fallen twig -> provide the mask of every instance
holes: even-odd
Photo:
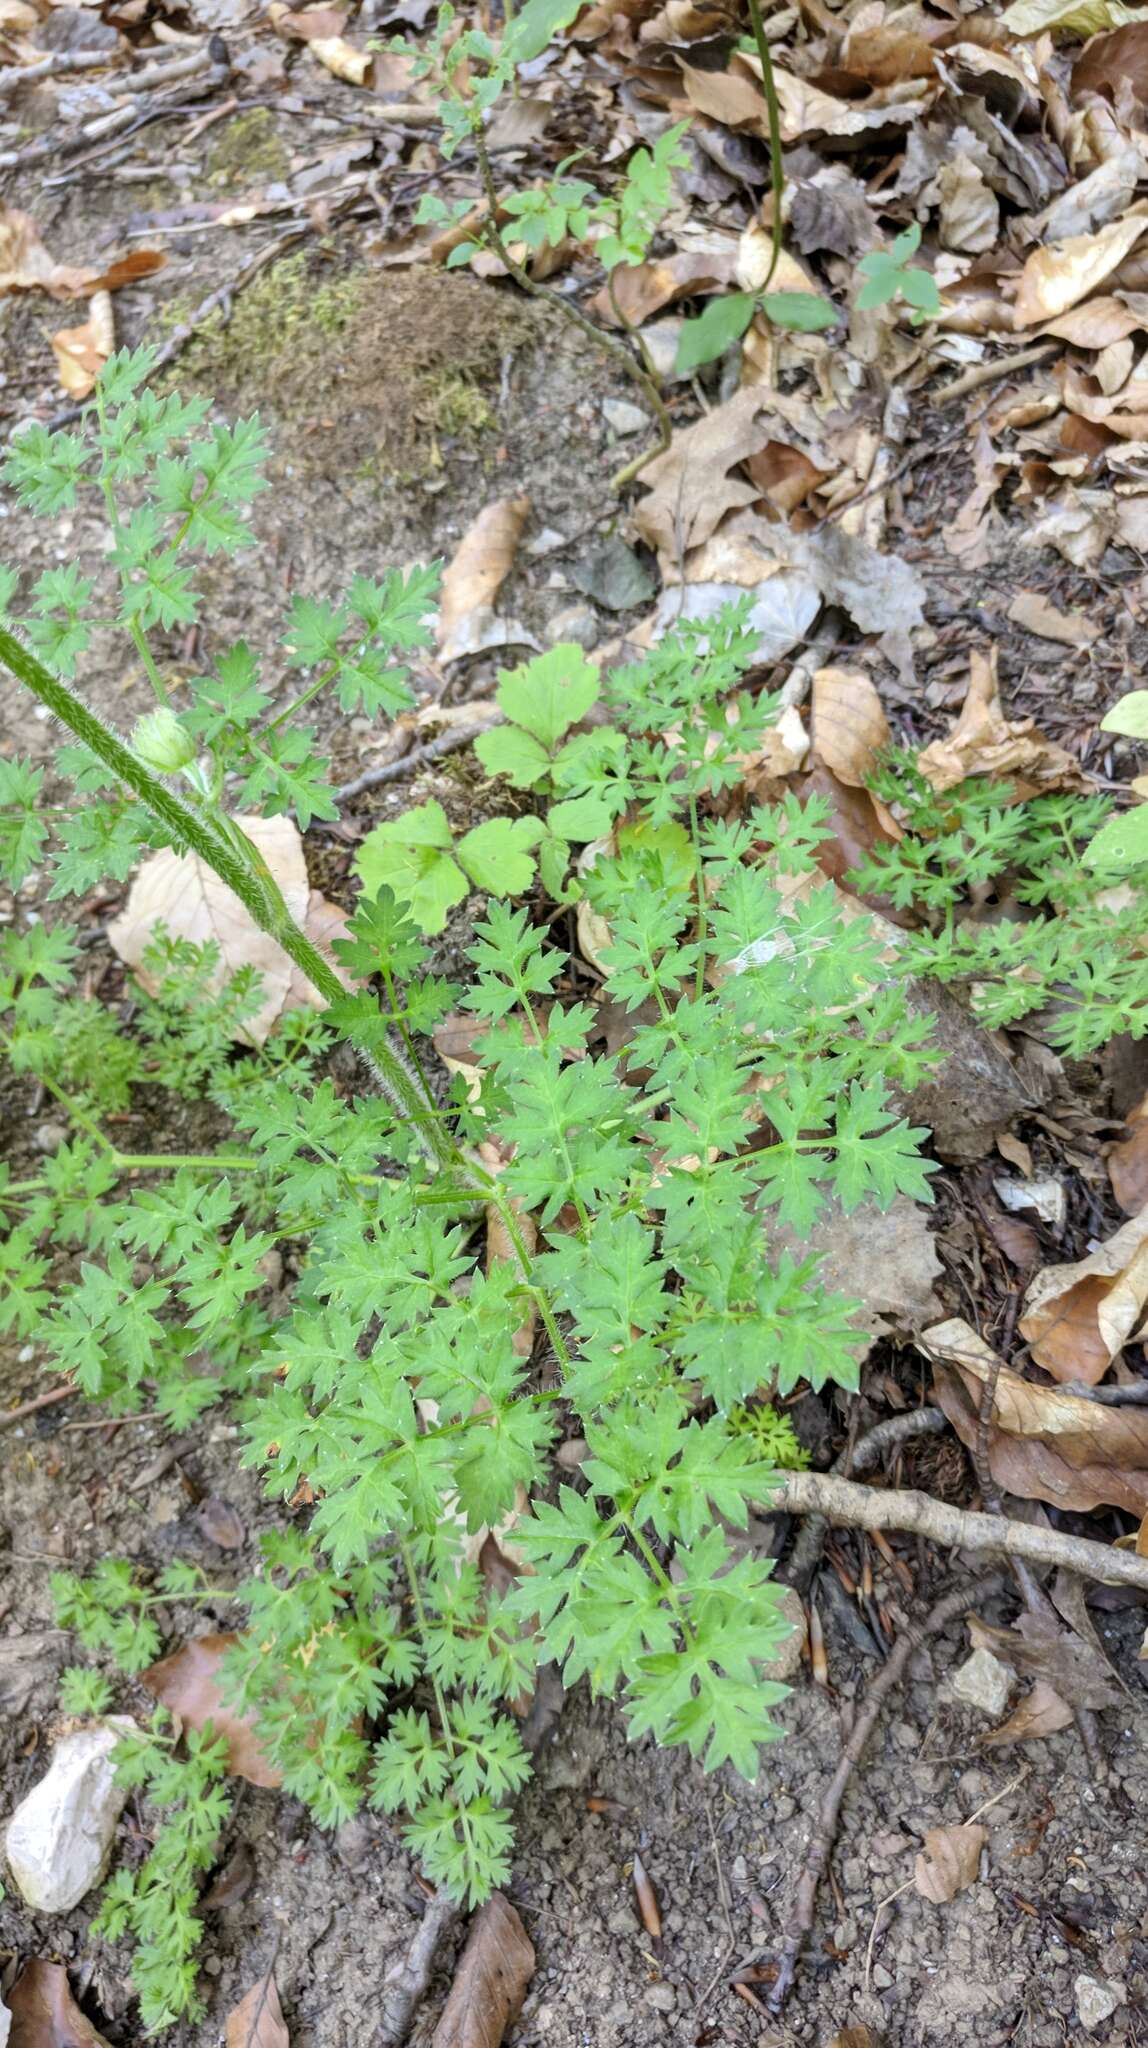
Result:
[[[403,1958],[385,1976],[381,1994],[381,2022],[372,2048],[398,2048],[406,2039],[418,2007],[427,1993],[438,1947],[444,1935],[460,1917],[461,1907],[440,1892],[428,1904],[422,1920]]]
[[[8,1427],[39,1411],[75,1395],[78,1390],[72,1383],[52,1389],[26,1401],[13,1409],[0,1412],[0,1430]]]
[[[770,1503],[771,1512],[814,1513],[831,1521],[866,1529],[895,1529],[922,1535],[942,1547],[980,1552],[994,1552],[1040,1566],[1063,1568],[1104,1584],[1126,1584],[1148,1591],[1148,1559],[1131,1551],[993,1515],[964,1510],[917,1491],[864,1487],[831,1473],[789,1472]]]
[[[1065,345],[1062,340],[1047,340],[1022,350],[1005,360],[999,359],[972,367],[931,394],[936,404],[947,404],[990,383],[1004,380],[1018,370],[1035,365],[1062,350]]]
[[[5,96],[24,84],[34,82],[47,77],[90,69],[105,68],[115,62],[118,54],[115,49],[58,51],[27,66],[14,66],[0,70],[0,96]]]
[[[372,788],[400,780],[416,772],[423,766],[469,745],[481,733],[492,729],[493,720],[482,724],[448,730],[401,756],[363,774],[334,790],[336,802],[342,803]]]
[[[987,1594],[998,1581],[999,1575],[993,1574],[949,1593],[932,1607],[920,1623],[903,1629],[888,1659],[872,1681],[834,1775],[822,1799],[817,1823],[798,1881],[794,1902],[780,1952],[777,1978],[769,1997],[769,2010],[780,2013],[793,1987],[798,1959],[813,1925],[818,1887],[835,1840],[842,1801],[852,1775],[878,1719],[885,1700],[904,1677],[910,1658],[929,1638]],[[867,1489],[849,1486],[850,1493],[865,1493]],[[802,1479],[825,1475],[790,1475]],[[847,1482],[836,1480],[835,1486],[848,1486]]]
[[[863,1472],[874,1468],[886,1451],[922,1434],[939,1433],[949,1426],[940,1408],[930,1406],[896,1415],[877,1425],[851,1447],[847,1446],[833,1465],[830,1476],[847,1477],[850,1471]],[[798,1537],[784,1577],[803,1597],[808,1589],[820,1558],[828,1524],[827,1515],[811,1514]]]

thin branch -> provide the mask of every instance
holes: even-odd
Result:
[[[842,1802],[851,1778],[888,1697],[904,1677],[913,1652],[996,1586],[998,1575],[993,1574],[949,1593],[932,1607],[920,1623],[903,1629],[888,1659],[871,1683],[838,1766],[820,1804],[817,1823],[799,1878],[780,1953],[777,1977],[769,1997],[769,2009],[776,2014],[782,2010],[792,1989],[801,1952],[813,1926],[818,1887],[835,1841]],[[850,1488],[860,1494],[866,1489]]]
[[[880,1489],[859,1485],[832,1474],[789,1472],[770,1502],[770,1512],[815,1513],[835,1522],[865,1529],[898,1530],[922,1535],[942,1548],[999,1554],[1040,1566],[1062,1568],[1101,1583],[1130,1585],[1148,1591],[1148,1558],[1109,1545],[993,1515],[961,1509],[917,1491]]]
[[[418,2007],[426,1996],[437,1952],[445,1935],[461,1917],[461,1907],[440,1891],[427,1905],[422,1921],[401,1961],[386,1973],[381,1992],[381,2023],[372,2048],[401,2048],[409,2033]]]
[[[768,289],[780,259],[782,247],[785,177],[780,128],[780,109],[770,51],[765,32],[759,0],[747,0],[753,34],[762,71],[762,82],[767,104],[772,196],[772,244],[770,265],[762,289]]]
[[[6,1429],[31,1415],[76,1395],[79,1390],[70,1383],[63,1386],[54,1388],[26,1401],[13,1409],[0,1412],[0,1430]]]
[[[938,1407],[926,1407],[894,1416],[875,1426],[850,1449],[848,1445],[835,1462],[829,1476],[847,1477],[850,1471],[863,1472],[874,1468],[886,1451],[922,1434],[941,1433],[948,1425],[944,1415]],[[798,1537],[783,1576],[804,1597],[820,1559],[829,1519],[823,1514],[811,1514]]]
[[[469,727],[458,727],[442,733],[398,758],[367,771],[334,791],[335,800],[341,804],[370,789],[404,779],[425,765],[470,745],[476,737],[492,728],[491,721]]]

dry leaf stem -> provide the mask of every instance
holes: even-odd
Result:
[[[941,1547],[999,1554],[1031,1564],[1067,1569],[1100,1583],[1129,1585],[1148,1591],[1148,1558],[1112,1546],[992,1515],[961,1509],[914,1490],[886,1490],[858,1485],[833,1473],[789,1472],[770,1503],[772,1513],[818,1514],[828,1520],[863,1529],[895,1529],[924,1536]]]
[[[491,161],[483,131],[475,127],[473,134],[489,216],[483,226],[508,272],[526,293],[555,307],[566,320],[580,329],[598,349],[616,361],[641,391],[656,420],[660,437],[658,444],[628,463],[610,482],[613,490],[622,490],[650,462],[669,448],[672,437],[672,420],[656,383],[625,345],[603,331],[569,299],[531,277],[527,269],[513,257],[506,244],[499,225],[498,200]]]
[[[428,1902],[423,1918],[400,1962],[387,1972],[381,1992],[381,2022],[372,2048],[401,2048],[409,2033],[417,2010],[427,1994],[438,1950],[444,1937],[461,1917],[460,1905],[440,1892]]]
[[[794,1901],[780,1951],[778,1975],[769,1997],[769,2009],[776,2014],[782,2010],[792,1989],[800,1954],[812,1929],[818,1888],[833,1846],[845,1792],[888,1696],[903,1679],[912,1654],[975,1601],[981,1601],[998,1584],[999,1574],[993,1574],[949,1593],[931,1608],[920,1623],[903,1629],[888,1659],[871,1684],[838,1765],[822,1799],[817,1823],[798,1881]],[[805,1479],[823,1475],[797,1474],[789,1477]],[[861,1494],[868,1490],[850,1486],[849,1492]],[[835,1486],[847,1486],[845,1481],[833,1481]],[[901,1496],[923,1500],[924,1496]]]

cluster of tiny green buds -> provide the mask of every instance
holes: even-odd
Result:
[[[161,706],[137,720],[131,736],[131,745],[138,759],[147,767],[158,773],[171,774],[187,769],[196,758],[196,742],[178,717],[169,707]]]

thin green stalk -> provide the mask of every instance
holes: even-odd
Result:
[[[194,851],[235,894],[257,926],[273,938],[326,1002],[338,1001],[346,994],[341,980],[287,911],[282,898],[255,849],[250,867],[241,854],[133,754],[122,740],[8,630],[0,626],[0,663],[16,677],[150,809],[179,846]],[[415,1124],[429,1152],[441,1165],[458,1165],[459,1155],[432,1105],[426,1101],[393,1050],[375,1040],[366,1050],[382,1092],[398,1113]],[[230,820],[221,819],[230,834],[237,830]]]
[[[749,15],[757,52],[762,68],[762,81],[767,103],[772,197],[772,249],[769,269],[761,290],[768,289],[781,255],[783,228],[782,210],[785,186],[785,179],[780,128],[780,109],[771,55],[765,33],[759,0],[747,0]]]

